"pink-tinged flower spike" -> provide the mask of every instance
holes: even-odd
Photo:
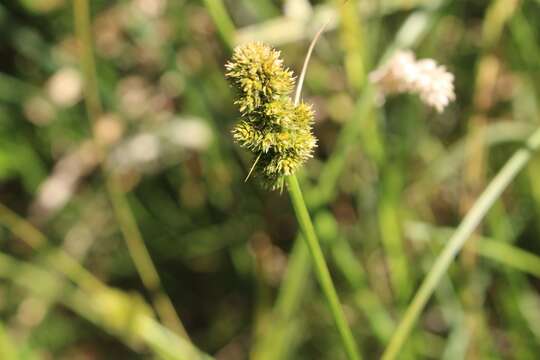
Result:
[[[416,60],[414,54],[409,51],[398,51],[393,55],[389,61],[378,69],[370,73],[369,77],[371,82],[378,86],[379,91],[382,98],[392,94],[406,93],[417,94],[425,104],[434,108],[440,113],[451,101],[455,100],[454,85],[453,86],[454,76],[443,66],[438,65],[435,61],[431,59]]]

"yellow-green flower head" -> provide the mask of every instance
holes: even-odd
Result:
[[[227,76],[242,95],[235,103],[240,106],[240,111],[249,113],[257,110],[264,104],[272,100],[290,94],[294,86],[294,79],[291,71],[283,67],[283,61],[279,58],[280,52],[275,50],[264,44],[259,42],[253,42],[237,47],[234,51],[231,61],[226,64]]]
[[[232,131],[234,140],[243,147],[249,149],[257,156],[253,168],[267,186],[273,189],[282,188],[285,176],[291,175],[311,157],[316,146],[316,138],[312,135],[313,112],[310,106],[303,103],[294,105],[290,97],[294,83],[292,72],[283,68],[282,61],[279,57],[279,52],[261,43],[250,43],[236,48],[232,59],[226,66],[228,71],[227,76],[238,90],[240,95],[234,102],[240,106],[241,118]]]

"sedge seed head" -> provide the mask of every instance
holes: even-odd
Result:
[[[292,72],[284,67],[279,52],[262,43],[256,42],[237,47],[231,59],[226,65],[226,75],[239,94],[235,102],[239,107],[241,118],[232,131],[233,139],[241,146],[253,152],[257,159],[253,169],[270,189],[283,188],[284,177],[294,174],[312,155],[317,142],[312,133],[312,128],[314,113],[309,105],[302,103],[294,105],[290,96],[294,86],[294,80]]]
[[[275,50],[264,44],[259,42],[253,42],[237,47],[234,51],[232,58],[226,65],[227,72],[226,75],[237,89],[240,91],[241,95],[235,102],[239,107],[241,112],[249,113],[258,109],[263,105],[272,100],[277,99],[290,94],[294,86],[294,79],[291,71],[283,67],[283,62],[280,58],[280,52]]]

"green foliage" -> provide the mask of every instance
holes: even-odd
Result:
[[[261,190],[256,181],[244,181],[253,163],[253,176],[278,189],[283,173],[296,171],[336,289],[361,354],[366,359],[379,359],[413,297],[477,197],[539,124],[540,100],[539,0],[450,1],[446,0],[317,1],[235,0],[90,0],[91,30],[103,116],[91,127],[85,107],[79,45],[75,37],[73,4],[79,0],[0,0],[0,359],[95,359],[205,358],[198,350],[224,360],[344,359],[344,350],[286,195]],[[398,354],[400,359],[537,359],[540,352],[540,221],[540,159],[536,154],[507,188],[439,280]],[[455,75],[456,100],[440,115],[410,95],[389,96],[382,105],[368,76],[397,49],[412,50],[418,59],[432,58]],[[173,332],[155,309],[155,294],[143,284],[129,252],[107,190],[105,174],[114,174],[125,197],[120,206],[130,211],[165,290],[191,338],[191,343]],[[314,33],[324,23],[328,24],[314,51],[304,83],[301,104],[295,107],[290,98],[307,49]],[[93,129],[108,149],[108,155],[98,154],[92,141]],[[244,46],[242,53],[233,52],[236,45]],[[234,68],[223,69],[229,59]]]

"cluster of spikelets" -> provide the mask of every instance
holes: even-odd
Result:
[[[294,87],[294,80],[292,72],[284,67],[279,52],[262,43],[254,42],[236,48],[231,60],[226,65],[227,71],[226,75],[233,85],[239,92],[239,96],[235,102],[239,107],[241,118],[232,131],[235,141],[255,154],[256,158],[252,170],[262,178],[264,184],[273,189],[283,188],[284,177],[291,175],[311,157],[316,144],[316,140],[312,133],[313,112],[310,106],[302,103],[295,105],[290,96]]]
[[[440,113],[451,101],[455,100],[454,85],[454,76],[443,66],[438,65],[433,59],[421,59],[417,60],[412,52],[401,50],[395,53],[384,65],[370,74],[370,81],[377,85],[382,99],[387,95],[391,94],[406,93],[417,94],[425,104],[434,108]]]

